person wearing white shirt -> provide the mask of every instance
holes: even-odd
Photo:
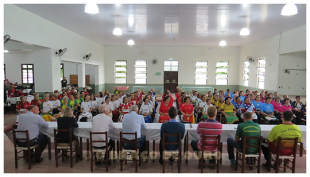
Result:
[[[197,91],[194,91],[194,93],[192,97],[191,96],[191,101],[194,105],[195,103],[195,101],[197,97]]]
[[[53,114],[58,114],[60,112],[59,109],[61,105],[60,101],[57,99],[56,95],[54,95],[53,94],[52,99],[51,101],[53,110],[52,111]]]
[[[122,96],[119,92],[118,97],[118,99],[119,105],[123,104],[123,100],[124,96],[123,98]]]
[[[98,102],[99,101],[95,100],[95,95],[93,94],[90,95],[90,100],[92,108],[92,113],[93,115],[98,114]]]
[[[207,113],[208,108],[211,106],[214,106],[210,103],[212,102],[210,98],[207,98],[206,100],[207,104],[204,105],[203,108],[202,114],[204,119],[206,120],[208,118]]]
[[[197,121],[198,123],[201,119],[199,118],[201,118],[204,105],[205,105],[207,104],[206,99],[206,95],[202,95],[201,98],[201,100],[196,102],[199,102],[197,103],[195,108],[197,113],[196,116]],[[196,101],[198,99],[197,97]]]
[[[41,110],[41,115],[50,114],[51,114],[53,109],[51,101],[49,99],[49,95],[45,94],[44,99],[45,100],[41,103],[40,112]]]
[[[93,117],[92,132],[107,132],[107,133],[109,136],[109,130],[114,129],[115,129],[115,127],[111,118],[107,116],[109,115],[109,108],[105,105],[100,105],[98,109],[99,114]],[[92,135],[92,140],[95,141],[105,141],[106,139],[105,135],[103,134],[96,134]],[[95,149],[105,149],[106,147],[106,143],[104,142],[94,142],[92,147]],[[114,140],[113,140],[108,136],[108,141],[107,139],[108,145],[108,147],[112,147],[115,143]],[[98,163],[97,161],[96,166]]]
[[[79,122],[82,117],[87,117],[87,121],[90,122],[92,122],[92,116],[91,112],[93,108],[92,107],[91,100],[90,102],[90,97],[91,96],[87,95],[86,94],[84,102],[81,103],[81,113],[78,120]]]
[[[112,110],[112,114],[113,122],[118,122],[119,112],[119,108],[118,101],[116,99],[116,95],[112,95],[111,101],[112,105],[111,110]]]
[[[140,109],[140,115],[143,115],[145,122],[146,123],[152,123],[152,118],[151,116],[152,112],[152,108],[150,102],[149,104],[149,100],[148,97],[145,97],[143,101],[144,101],[141,106]]]
[[[111,119],[112,117],[112,110],[114,106],[113,105],[110,100],[110,97],[106,97],[105,102],[106,103],[102,104],[108,107],[109,114],[108,115]]]
[[[103,100],[104,102],[102,92],[98,92],[97,95],[96,99],[97,103],[98,106],[102,104],[103,104]]]
[[[143,117],[142,115],[138,115],[138,106],[136,105],[134,105],[129,109],[132,111],[124,116],[122,124],[123,128],[123,133],[133,133],[137,132],[137,139],[138,139],[137,143],[137,147],[139,150],[139,152],[144,152],[146,145],[146,137],[141,135],[141,131],[146,129],[147,128]],[[132,143],[124,143],[122,148],[134,150],[135,149],[135,145]],[[124,140],[134,141],[135,137],[134,135],[125,135],[127,134],[123,135]],[[140,158],[144,159],[141,157],[140,157]]]

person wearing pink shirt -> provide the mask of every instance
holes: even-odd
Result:
[[[281,117],[280,111],[281,113],[282,111],[282,103],[280,102],[280,98],[278,95],[276,98],[275,96],[275,101],[271,103],[273,105],[274,109],[274,116],[278,118],[279,120]]]
[[[271,98],[271,104],[275,101],[272,93],[270,93],[266,96],[269,97]]]
[[[282,116],[284,111],[291,111],[292,113],[292,108],[290,104],[290,100],[287,98],[286,98],[283,100],[284,104],[283,106],[282,104],[282,109],[280,113],[281,114],[281,118]],[[293,117],[292,122],[292,123],[296,124],[296,118],[294,117],[297,117],[293,114],[294,119]]]

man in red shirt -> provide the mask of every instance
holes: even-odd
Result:
[[[120,117],[119,118],[119,119],[121,123],[125,114],[130,113],[131,103],[128,103],[128,99],[129,98],[125,97],[123,99],[123,104],[120,105],[119,110]]]
[[[200,139],[195,141],[196,140],[192,140],[191,145],[193,150],[197,155],[199,150],[200,152],[203,147],[204,149],[204,151],[208,151],[213,153],[218,151],[217,146],[207,146],[202,147],[202,135],[213,135],[211,136],[221,135],[222,131],[222,124],[219,122],[215,120],[215,118],[217,114],[217,110],[214,106],[210,106],[207,110],[208,119],[204,121],[199,123],[197,129],[197,133],[200,134]],[[215,144],[217,145],[217,137],[212,138],[214,139],[210,139],[206,140],[206,144],[214,145]],[[214,158],[209,160],[209,163],[215,163]],[[214,166],[210,166],[208,167],[213,169],[215,168]]]

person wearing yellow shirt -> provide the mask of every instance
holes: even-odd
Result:
[[[213,95],[213,99],[211,101],[212,105],[216,106],[216,103],[219,101],[218,96],[215,92]]]
[[[236,118],[235,108],[233,104],[231,103],[231,99],[230,97],[226,97],[225,99],[225,103],[221,105],[221,112],[222,112],[220,120],[222,124],[223,123],[231,124],[239,122],[239,120],[237,116]]]
[[[220,110],[222,105],[225,103],[224,98],[224,97],[225,96],[221,95],[219,96],[220,100],[215,103],[215,105],[219,112],[219,110]]]

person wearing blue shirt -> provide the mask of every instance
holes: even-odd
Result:
[[[245,92],[241,91],[239,92],[239,96],[242,102],[244,101],[245,95],[244,97],[244,93]]]
[[[234,105],[235,105],[237,96],[239,95],[235,94],[233,95],[233,99],[231,99],[231,103]]]
[[[260,110],[264,103],[260,102],[260,95],[257,95],[256,98],[257,99],[253,102],[251,103],[255,106],[256,110],[257,111],[262,111]]]
[[[159,162],[162,166],[162,158],[163,144],[162,146],[163,133],[168,134],[180,134],[181,138],[182,139],[183,139],[185,131],[185,127],[184,124],[180,123],[176,120],[177,112],[176,108],[174,107],[170,107],[168,113],[170,117],[170,118],[169,122],[163,123],[161,127],[160,136],[161,138],[159,147],[160,151],[160,157]],[[165,142],[167,143],[171,143],[176,142],[178,141],[177,137],[167,136],[165,138]],[[177,145],[166,145],[165,148],[165,150],[174,150],[178,149]],[[173,161],[175,160],[171,158],[168,160]]]
[[[225,91],[225,96],[226,98],[228,92],[229,93],[231,98],[233,94],[232,93],[231,91],[230,93],[230,89],[227,89],[226,93]]]
[[[271,98],[270,97],[266,97],[265,101],[266,102],[262,104],[260,108],[260,113],[262,118],[263,118],[267,121],[266,117],[268,116],[269,117],[274,117],[274,110],[273,105],[269,102],[271,102]],[[268,122],[271,124],[276,124],[281,120],[277,120],[273,121]]]

